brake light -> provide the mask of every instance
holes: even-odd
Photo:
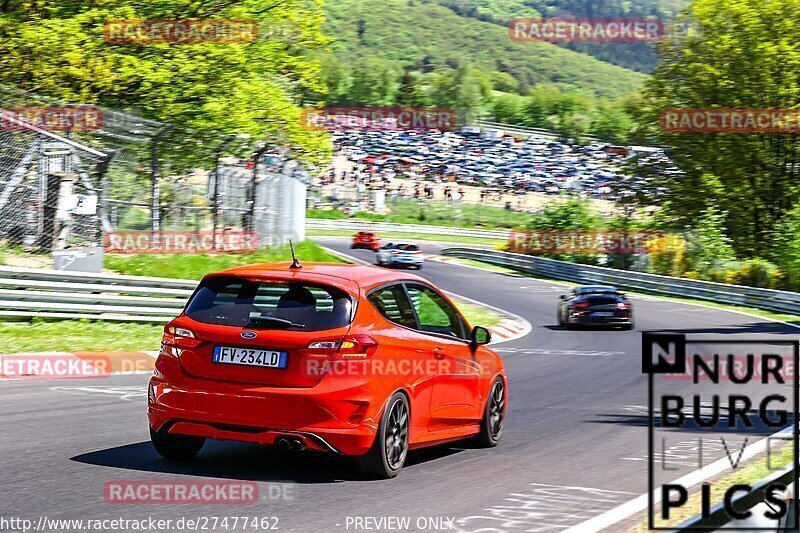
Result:
[[[162,339],[162,344],[168,347],[183,349],[193,349],[200,345],[203,342],[197,338],[193,331],[186,328],[169,325],[165,327]]]
[[[307,348],[309,355],[328,358],[353,359],[365,359],[373,354],[378,344],[373,338],[367,335],[354,335],[338,338],[317,340],[310,343]]]
[[[591,305],[590,304],[589,302],[576,302],[571,305],[576,308],[583,309],[587,308]]]
[[[391,252],[392,254],[396,254],[400,253],[399,250],[392,250]]]
[[[630,307],[626,304],[621,302],[618,302],[616,305],[617,309],[624,310],[628,309]]]

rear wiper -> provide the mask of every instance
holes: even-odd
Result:
[[[270,326],[278,328],[305,328],[306,324],[298,324],[288,320],[274,317],[262,316],[258,316],[256,317],[250,317],[250,323],[245,327],[270,327]]]

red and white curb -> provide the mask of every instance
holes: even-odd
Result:
[[[506,342],[520,338],[530,333],[530,324],[521,322],[511,318],[505,318],[498,324],[489,328],[494,339],[493,344],[496,344],[502,342]]]
[[[505,310],[459,294],[446,291],[449,296],[455,299],[463,301],[479,307],[485,308],[490,310],[502,317],[501,322],[494,326],[488,328],[492,335],[492,340],[491,345],[494,345],[511,341],[524,337],[531,333],[533,328],[530,322],[520,316]]]

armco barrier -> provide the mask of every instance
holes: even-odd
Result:
[[[562,136],[551,130],[542,129],[488,121],[478,120],[475,124],[483,129],[494,129],[501,130],[510,134],[525,137],[532,136],[536,136],[552,140],[559,140]],[[582,135],[582,138],[594,142],[602,142],[598,137],[590,135]]]
[[[762,309],[781,313],[800,314],[800,293],[724,284],[593,266],[506,252],[499,252],[472,248],[452,247],[443,250],[442,255],[477,260],[544,277],[581,283],[604,284],[613,285],[622,289],[650,294],[697,299],[718,303]]]
[[[198,283],[191,280],[60,271],[0,266],[0,318],[84,318],[110,320],[165,323],[178,314]]]
[[[401,224],[342,219],[338,220],[320,219],[313,219],[307,218],[306,223],[306,229],[328,230],[363,231],[405,233],[432,235],[449,235],[476,238],[507,240],[510,231],[461,228],[445,226],[434,226],[410,224]]]

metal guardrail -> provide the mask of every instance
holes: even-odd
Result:
[[[506,132],[522,136],[537,136],[553,140],[561,139],[560,135],[550,130],[522,126],[488,121],[479,120],[474,123],[482,128],[498,129]],[[603,142],[600,138],[590,135],[582,135],[581,138],[594,142]]]
[[[781,313],[800,314],[800,293],[725,284],[680,278],[580,264],[520,254],[483,250],[472,248],[453,247],[442,250],[443,255],[477,260],[549,278],[582,283],[609,284],[628,290],[649,294],[691,298],[718,303],[762,309]]]
[[[411,224],[403,224],[342,219],[336,220],[306,218],[306,229],[359,231],[368,230],[376,232],[410,233],[430,235],[451,235],[475,238],[496,239],[508,240],[509,231],[462,228],[446,226],[435,226]]]
[[[74,319],[80,318],[127,321],[165,323],[178,314],[197,285],[197,281],[176,279],[60,271],[0,266],[0,318],[30,318],[35,317],[59,319],[69,318]]]

